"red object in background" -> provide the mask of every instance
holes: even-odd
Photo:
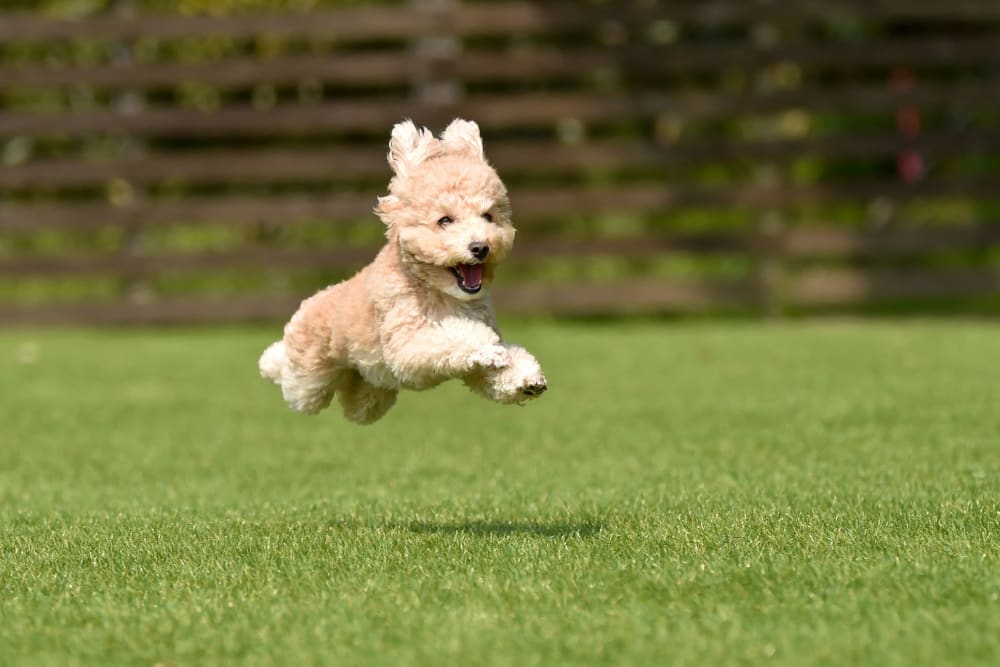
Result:
[[[925,173],[923,156],[915,150],[905,150],[897,158],[897,171],[901,179],[907,183],[913,183],[922,179]]]
[[[897,173],[902,180],[907,183],[913,183],[922,179],[925,174],[925,162],[923,157],[918,151],[911,149],[904,149],[897,157]],[[904,137],[915,137],[919,135],[921,123],[921,115],[919,109],[911,103],[897,109],[896,118],[897,129]],[[891,85],[894,91],[905,94],[912,92],[916,86],[916,79],[912,72],[905,68],[898,68],[893,71],[891,78]]]

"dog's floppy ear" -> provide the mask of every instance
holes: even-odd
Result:
[[[440,136],[448,150],[469,152],[475,157],[484,159],[484,150],[479,127],[476,122],[455,118],[448,126]]]
[[[425,128],[419,128],[410,120],[406,120],[395,125],[392,131],[389,146],[388,161],[395,174],[405,177],[409,168],[417,165],[432,155],[435,151],[437,141],[429,130]]]

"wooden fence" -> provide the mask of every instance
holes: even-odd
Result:
[[[127,0],[103,14],[63,19],[0,11],[0,323],[213,321],[284,317],[310,292],[359,268],[372,256],[383,231],[370,211],[390,175],[383,156],[391,124],[406,117],[440,130],[455,115],[478,120],[488,153],[511,190],[519,242],[496,287],[496,302],[504,311],[603,314],[734,310],[774,314],[899,302],[941,306],[959,299],[989,301],[1000,292],[1000,4],[995,0],[687,0],[599,3],[461,2],[426,0],[404,4],[219,16],[151,15]]]

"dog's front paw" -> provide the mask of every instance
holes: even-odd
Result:
[[[539,374],[524,379],[520,389],[521,395],[526,401],[541,396],[547,389],[547,381],[543,375]]]
[[[471,368],[478,367],[492,369],[498,369],[508,367],[511,363],[511,359],[510,354],[505,347],[498,345],[492,345],[476,351],[469,355],[468,359]]]
[[[515,356],[515,363],[511,366],[491,372],[487,376],[486,393],[496,401],[505,404],[516,404],[521,405],[542,395],[548,388],[546,378],[537,368],[533,371],[525,373],[523,367],[519,367]]]
[[[502,403],[522,405],[528,401],[539,397],[548,389],[546,378],[539,372],[523,374],[521,369],[513,366],[499,371],[498,370],[493,382],[493,393],[495,400]]]

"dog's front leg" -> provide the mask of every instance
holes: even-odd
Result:
[[[419,327],[403,327],[392,332],[382,345],[386,360],[397,378],[406,386],[417,388],[429,387],[445,379],[466,376],[473,371],[503,368],[511,363],[510,353],[500,342],[499,335],[485,324],[462,318],[446,318],[438,322],[429,323]]]
[[[465,384],[472,390],[497,402],[507,404],[522,404],[527,401],[536,398],[547,390],[547,381],[537,360],[525,348],[509,343],[504,343],[510,356],[510,364],[501,368],[486,368],[474,370],[464,378]]]

